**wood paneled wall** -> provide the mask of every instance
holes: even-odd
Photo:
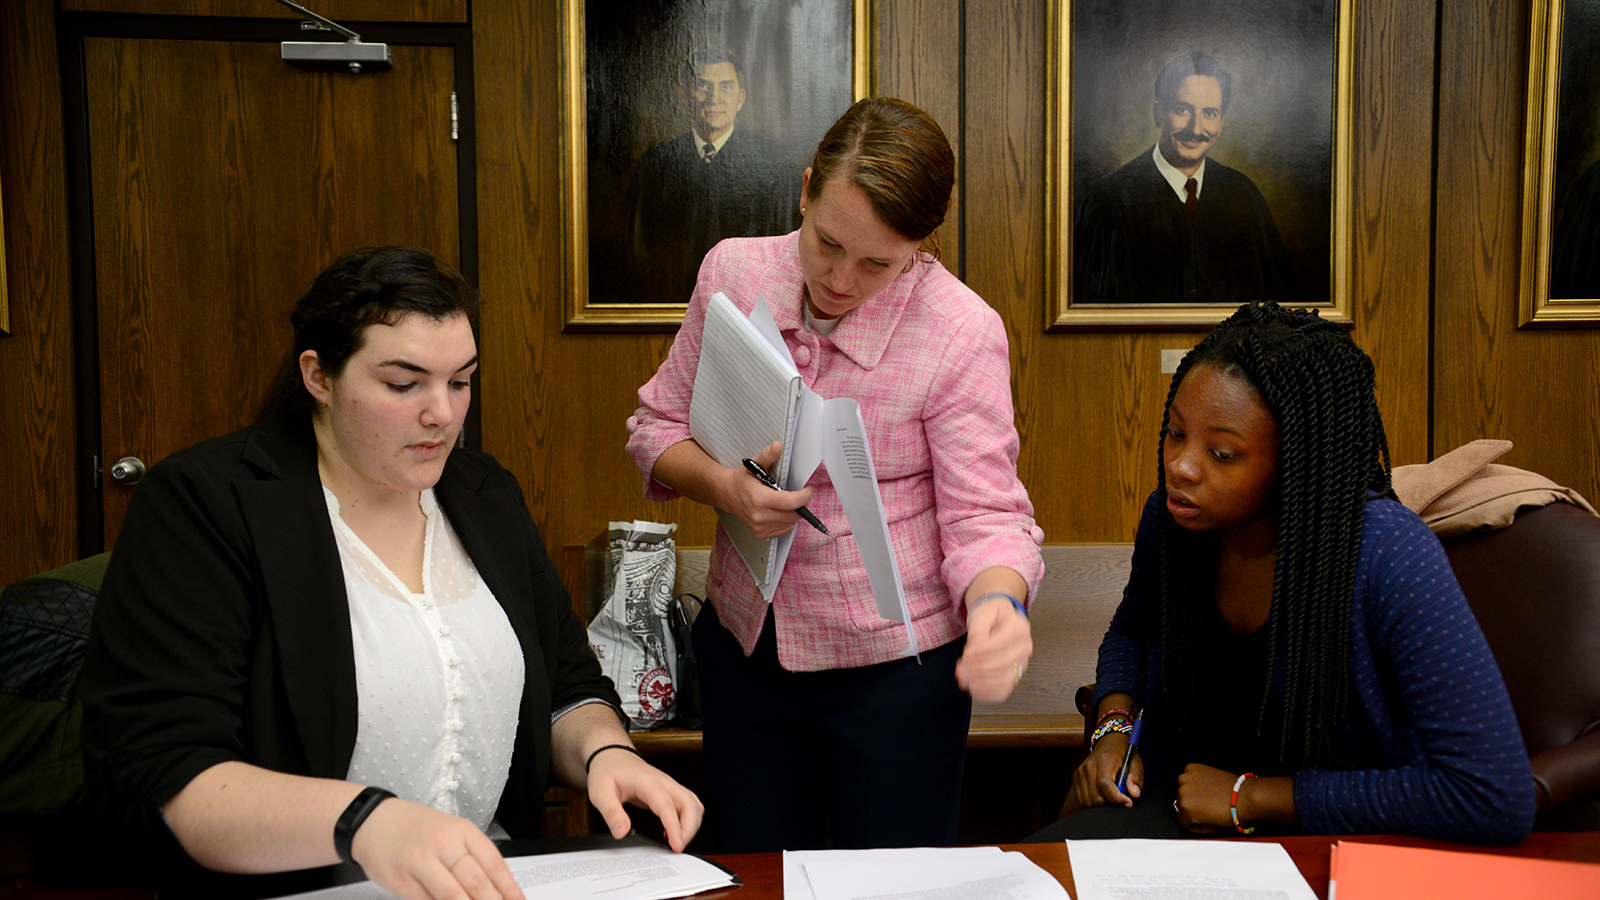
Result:
[[[197,16],[237,16],[242,17],[307,18],[275,0],[60,0],[62,10],[70,11]],[[300,5],[342,25],[363,21],[396,22],[468,22],[468,0],[314,0]]]
[[[1516,446],[1498,461],[1543,473],[1597,503],[1600,497],[1600,329],[1516,329],[1530,13],[1530,0],[1467,3],[1441,3],[1437,153],[1440,188],[1437,194],[1435,261],[1433,269],[1433,449],[1437,454],[1479,437],[1505,438]]]
[[[1600,500],[1600,329],[1515,329],[1529,0],[1466,0],[1457,3],[1365,0],[1358,5],[1355,116],[1354,335],[1376,360],[1380,395],[1397,463],[1420,462],[1476,437],[1506,437],[1518,445],[1503,461],[1539,471]],[[922,104],[944,124],[961,156],[957,208],[941,237],[947,260],[1008,321],[1022,452],[1020,467],[1050,542],[1127,540],[1155,475],[1154,438],[1168,379],[1157,371],[1161,348],[1193,346],[1196,333],[1046,333],[1046,133],[1049,0],[882,0],[873,4],[876,91]],[[665,357],[671,334],[562,334],[561,36],[559,0],[479,0],[471,5],[476,73],[483,372],[480,395],[483,444],[519,476],[550,548],[587,540],[614,518],[680,522],[680,544],[709,543],[713,518],[687,503],[649,504],[623,447],[637,388]],[[8,453],[0,503],[8,540],[0,541],[0,584],[75,555],[70,297],[58,79],[50,0],[0,3],[0,167],[14,336],[0,338],[0,447]],[[330,1],[324,15],[366,15],[368,0]],[[173,11],[206,13],[223,0],[167,0]],[[110,9],[123,0],[72,0],[63,6]],[[453,0],[426,17],[454,18],[463,5]]]
[[[1160,349],[1192,346],[1202,333],[1044,333],[1049,242],[1045,208],[1049,2],[1037,0],[951,4],[948,0],[883,0],[874,4],[875,90],[917,102],[944,123],[961,159],[956,210],[941,236],[946,261],[1008,321],[1022,453],[1020,468],[1050,542],[1128,540],[1155,475],[1155,438],[1169,377],[1159,373]],[[637,386],[650,376],[670,345],[670,336],[560,334],[559,86],[547,74],[559,71],[558,4],[549,0],[533,9],[475,5],[484,291],[484,444],[530,483],[524,484],[551,545],[587,540],[610,520],[640,518],[678,522],[683,545],[709,542],[714,519],[683,501],[661,505],[642,500],[639,476],[622,450]],[[1357,26],[1355,336],[1377,360],[1381,398],[1398,462],[1428,459],[1434,9],[1400,0],[1364,2]],[[495,91],[490,80],[509,80],[513,89]]]
[[[75,456],[71,298],[66,187],[56,40],[52,0],[16,0],[0,4],[0,175],[11,333],[0,337],[0,531],[0,584],[73,560],[77,552]]]

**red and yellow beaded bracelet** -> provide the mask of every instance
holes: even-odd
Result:
[[[1238,805],[1239,793],[1246,779],[1257,777],[1252,773],[1247,772],[1238,776],[1232,788],[1230,803],[1230,814],[1234,827],[1242,834],[1249,835],[1255,833],[1256,825],[1241,825],[1238,814]]]

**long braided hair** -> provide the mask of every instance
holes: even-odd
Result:
[[[1267,693],[1272,690],[1271,672],[1280,653],[1284,654],[1284,714],[1278,742],[1280,758],[1286,765],[1338,766],[1329,743],[1348,707],[1350,690],[1348,663],[1350,614],[1365,502],[1372,495],[1393,497],[1389,448],[1375,397],[1373,364],[1342,327],[1308,312],[1262,302],[1243,307],[1213,330],[1178,366],[1167,397],[1158,452],[1160,499],[1166,496],[1165,445],[1172,400],[1189,370],[1203,364],[1253,385],[1276,420],[1280,432],[1277,549],[1271,601]],[[1205,661],[1196,643],[1206,602],[1211,604],[1216,536],[1189,532],[1176,525],[1162,502],[1159,527],[1162,687],[1180,713],[1179,727],[1192,732],[1191,716],[1203,715],[1193,691]],[[1268,705],[1264,692],[1257,721],[1259,730]]]

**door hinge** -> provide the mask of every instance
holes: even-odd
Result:
[[[452,91],[450,97],[450,135],[452,141],[459,141],[459,118],[457,96],[456,92]]]
[[[92,483],[93,489],[98,490],[101,488],[101,481],[102,469],[100,456],[97,454],[92,456]]]

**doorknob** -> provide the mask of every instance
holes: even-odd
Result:
[[[110,472],[112,480],[121,485],[131,487],[137,484],[146,472],[146,465],[138,458],[129,456],[121,459],[111,467]]]

